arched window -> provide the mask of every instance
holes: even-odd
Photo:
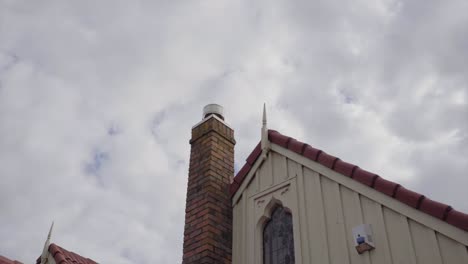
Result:
[[[278,207],[272,212],[271,219],[266,224],[263,231],[263,254],[264,264],[295,264],[294,243],[293,236],[292,215],[285,211],[284,207]]]

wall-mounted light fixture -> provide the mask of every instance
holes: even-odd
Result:
[[[373,238],[372,229],[370,224],[364,224],[357,226],[352,229],[353,237],[353,241],[354,241],[357,252],[360,254],[364,253],[365,251],[369,251],[375,248],[375,246]]]

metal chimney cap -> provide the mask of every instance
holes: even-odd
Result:
[[[218,104],[207,104],[203,109],[203,118],[205,118],[213,114],[224,120],[224,113],[223,115],[224,110],[222,106]]]

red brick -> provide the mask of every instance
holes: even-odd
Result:
[[[239,183],[230,184],[234,170],[234,146],[235,142],[232,130],[223,123],[213,117],[192,129],[191,150],[187,191],[185,224],[183,252],[183,264],[206,263],[202,261],[209,256],[211,263],[225,263],[226,259],[231,259],[230,250],[219,251],[219,248],[231,248],[232,242],[231,236],[226,236],[225,233],[232,233],[232,207],[230,197],[230,192],[234,192]],[[244,168],[242,173],[246,173],[251,168]]]

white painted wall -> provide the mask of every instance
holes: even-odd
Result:
[[[342,264],[346,263],[383,264],[397,263],[406,264],[426,264],[434,263],[457,264],[468,263],[468,233],[412,208],[355,181],[339,174],[321,165],[276,145],[272,145],[272,149],[264,161],[259,158],[234,198],[233,226],[233,264],[262,264],[262,231],[274,205],[278,203],[289,209],[293,217],[296,263]],[[352,228],[363,223],[372,225],[376,248],[361,255],[357,253],[353,243]]]

